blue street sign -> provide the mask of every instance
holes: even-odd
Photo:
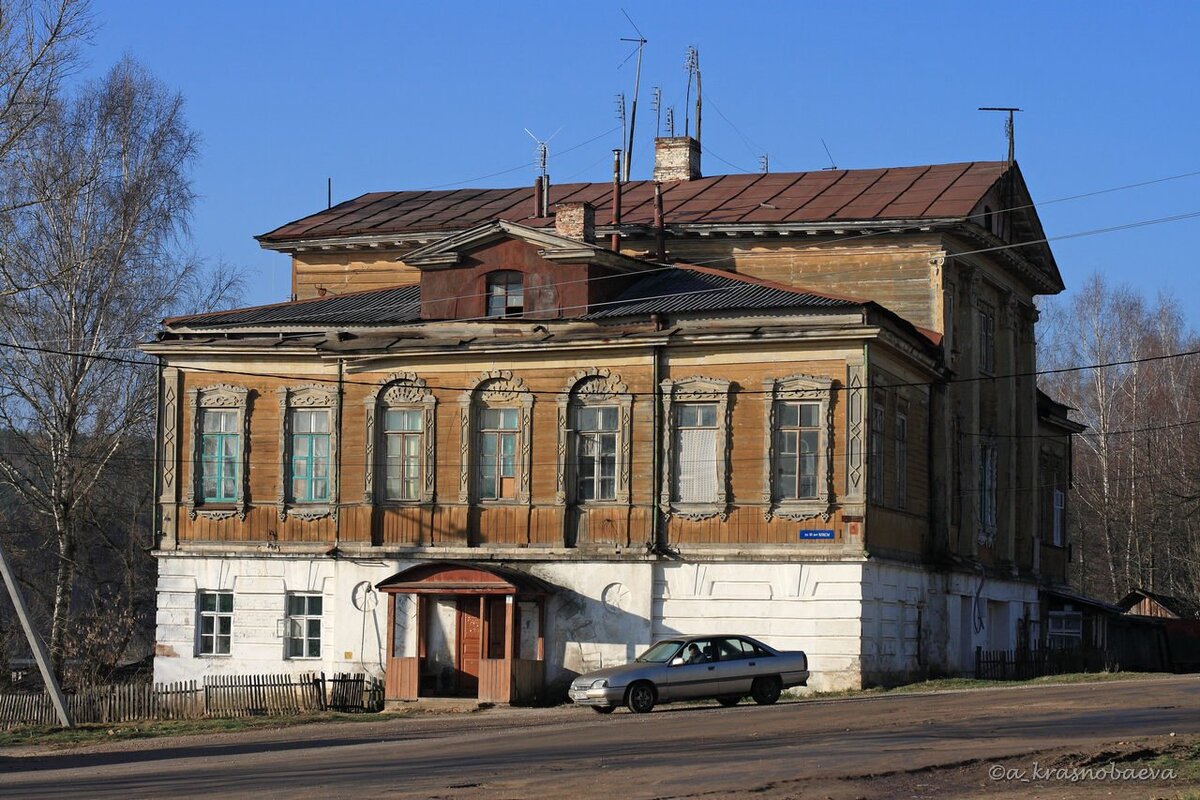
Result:
[[[798,537],[802,540],[831,540],[835,538],[835,534],[834,530],[828,529],[820,529],[816,530],[801,530]]]

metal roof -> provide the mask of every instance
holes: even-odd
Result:
[[[723,175],[662,184],[665,218],[668,224],[763,224],[885,220],[911,220],[968,217],[988,190],[1009,168],[1006,162],[967,162],[952,164],[891,168],[784,173]],[[268,246],[298,240],[459,230],[501,217],[534,227],[553,227],[553,216],[534,217],[533,188],[408,191],[369,193],[289,223],[256,238]],[[557,203],[583,201],[593,204],[599,225],[611,220],[612,183],[551,184],[549,209]],[[650,225],[653,221],[653,181],[635,181],[622,184],[622,225]]]
[[[420,291],[418,283],[379,290],[374,290],[218,312],[170,318],[163,323],[172,327],[200,328],[308,325],[315,326],[372,325],[393,325],[418,321],[420,317]]]
[[[861,302],[787,287],[715,270],[692,267],[677,267],[648,275],[635,283],[614,300],[585,315],[583,319],[600,319],[657,313],[739,311],[761,309],[833,309],[861,306]]]
[[[862,301],[816,293],[706,267],[678,266],[655,269],[635,282],[616,298],[598,305],[581,319],[594,320],[658,313],[713,312],[763,309],[836,309],[862,306]],[[170,327],[191,329],[278,326],[308,326],[314,328],[345,326],[390,326],[420,321],[420,287],[413,285],[168,319],[164,323]]]

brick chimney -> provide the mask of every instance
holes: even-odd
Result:
[[[589,243],[595,243],[595,209],[589,202],[567,202],[555,205],[555,227],[557,235]]]
[[[657,182],[679,181],[701,178],[700,163],[700,142],[690,137],[661,137],[655,139],[655,161],[653,180]]]

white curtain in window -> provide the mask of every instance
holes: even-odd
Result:
[[[679,432],[677,442],[677,460],[676,493],[677,501],[681,503],[711,503],[717,501],[717,429],[684,429]]]

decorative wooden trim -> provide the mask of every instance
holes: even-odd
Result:
[[[866,397],[864,382],[864,365],[861,361],[847,362],[846,389],[844,393],[846,404],[846,486],[843,500],[847,504],[855,504],[859,507],[853,510],[852,516],[862,516],[862,505],[865,501],[865,442],[867,415],[865,403]],[[851,513],[852,509],[846,509],[847,514]]]
[[[661,447],[663,468],[658,507],[663,514],[689,520],[700,520],[718,516],[723,520],[727,520],[729,511],[728,470],[730,447],[729,401],[733,386],[728,380],[692,376],[681,380],[666,379],[660,382],[663,421]],[[717,437],[719,456],[717,463],[717,498],[713,503],[685,504],[675,502],[673,488],[677,468],[673,444],[676,431],[673,408],[675,402],[713,402],[717,404]]]
[[[199,516],[216,520],[228,519],[235,515],[243,522],[246,516],[249,485],[248,467],[249,425],[248,405],[249,391],[246,387],[223,383],[205,387],[192,388],[188,392],[188,402],[192,420],[192,427],[188,450],[188,462],[191,466],[191,486],[184,503],[190,519],[194,520]],[[197,443],[202,435],[202,412],[206,409],[232,410],[237,412],[237,427],[239,431],[238,452],[239,477],[236,498],[232,509],[224,505],[219,508],[204,508],[201,470],[198,461]]]
[[[276,500],[279,521],[284,521],[290,517],[307,521],[330,516],[337,520],[339,499],[336,495],[339,441],[338,437],[340,412],[338,389],[320,384],[305,384],[293,387],[284,387],[277,389],[281,413],[279,447],[281,462],[279,491]],[[290,411],[298,408],[322,408],[330,410],[330,463],[329,472],[330,498],[326,504],[295,504],[290,497]]]
[[[557,399],[557,480],[555,500],[556,505],[578,502],[574,495],[573,455],[574,451],[571,422],[575,408],[588,405],[616,405],[618,409],[618,456],[616,496],[614,502],[625,505],[630,504],[632,451],[631,427],[632,417],[632,397],[626,384],[608,369],[592,367],[576,372],[568,381]]]
[[[486,407],[515,407],[519,409],[520,455],[520,472],[515,503],[531,505],[532,431],[532,411],[535,399],[521,378],[515,377],[510,370],[490,370],[482,373],[476,380],[472,389],[459,395],[460,437],[460,464],[459,503],[468,504],[478,498],[472,461],[475,449],[474,435],[477,429],[477,410]]]
[[[180,389],[180,373],[177,367],[165,367],[162,371],[160,422],[160,467],[159,502],[161,513],[159,522],[161,539],[157,544],[164,549],[173,549],[177,543],[178,528],[177,521],[179,494],[179,479],[183,471],[179,451],[179,439],[181,416]]]
[[[767,378],[763,380],[764,397],[764,465],[762,495],[765,520],[770,521],[776,516],[793,520],[805,520],[820,516],[825,522],[831,517],[833,500],[833,412],[832,397],[833,380],[827,377],[802,374],[795,374],[782,378]],[[794,500],[780,499],[775,483],[777,403],[788,401],[817,401],[820,407],[819,418],[825,422],[820,429],[819,455],[817,469],[819,483],[817,497]]]
[[[382,447],[383,435],[378,413],[381,409],[418,409],[423,411],[423,456],[421,497],[415,501],[401,501],[406,504],[433,503],[435,498],[436,464],[436,396],[429,390],[425,380],[410,372],[396,372],[383,378],[376,389],[365,400],[366,420],[364,492],[363,503],[369,506],[376,506],[378,497],[376,468],[377,454],[386,455]]]

